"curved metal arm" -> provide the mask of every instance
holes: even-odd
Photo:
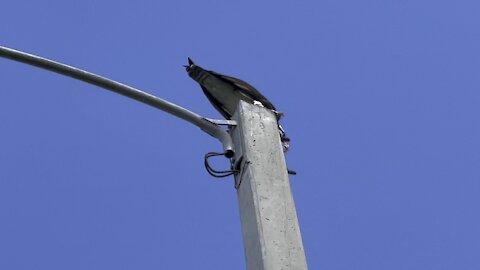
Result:
[[[189,122],[199,127],[210,135],[218,139],[222,142],[226,157],[232,157],[234,152],[232,140],[230,136],[225,130],[203,118],[203,117],[182,107],[152,95],[135,88],[131,87],[98,75],[67,65],[44,58],[8,48],[0,46],[0,56],[9,59],[45,69],[67,76],[89,83],[114,92],[136,100],[164,111]]]

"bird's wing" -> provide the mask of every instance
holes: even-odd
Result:
[[[218,73],[213,71],[208,71],[210,72],[214,75],[235,85],[241,92],[241,93],[246,95],[250,98],[257,101],[261,102],[263,106],[267,108],[272,110],[276,110],[274,106],[270,101],[251,85],[244,81],[236,78],[221,74]]]

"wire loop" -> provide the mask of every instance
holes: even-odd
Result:
[[[205,167],[208,173],[212,176],[218,178],[224,178],[234,174],[238,173],[238,170],[236,170],[231,167],[231,169],[229,170],[216,170],[211,167],[208,161],[209,158],[217,156],[225,156],[227,152],[222,153],[214,152],[210,152],[205,155],[204,162]]]

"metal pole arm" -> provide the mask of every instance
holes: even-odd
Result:
[[[232,140],[229,134],[223,129],[217,125],[209,121],[197,114],[182,107],[132,87],[86,71],[81,69],[77,68],[54,61],[34,55],[1,46],[0,47],[0,57],[6,58],[48,70],[91,84],[95,85],[138,101],[159,109],[185,120],[197,126],[210,135],[218,139],[222,142],[226,157],[232,157],[234,152]]]

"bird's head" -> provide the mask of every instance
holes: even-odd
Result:
[[[184,65],[183,67],[185,67],[186,71],[189,72],[195,67],[196,67],[196,66],[192,60],[188,57],[188,65]]]

